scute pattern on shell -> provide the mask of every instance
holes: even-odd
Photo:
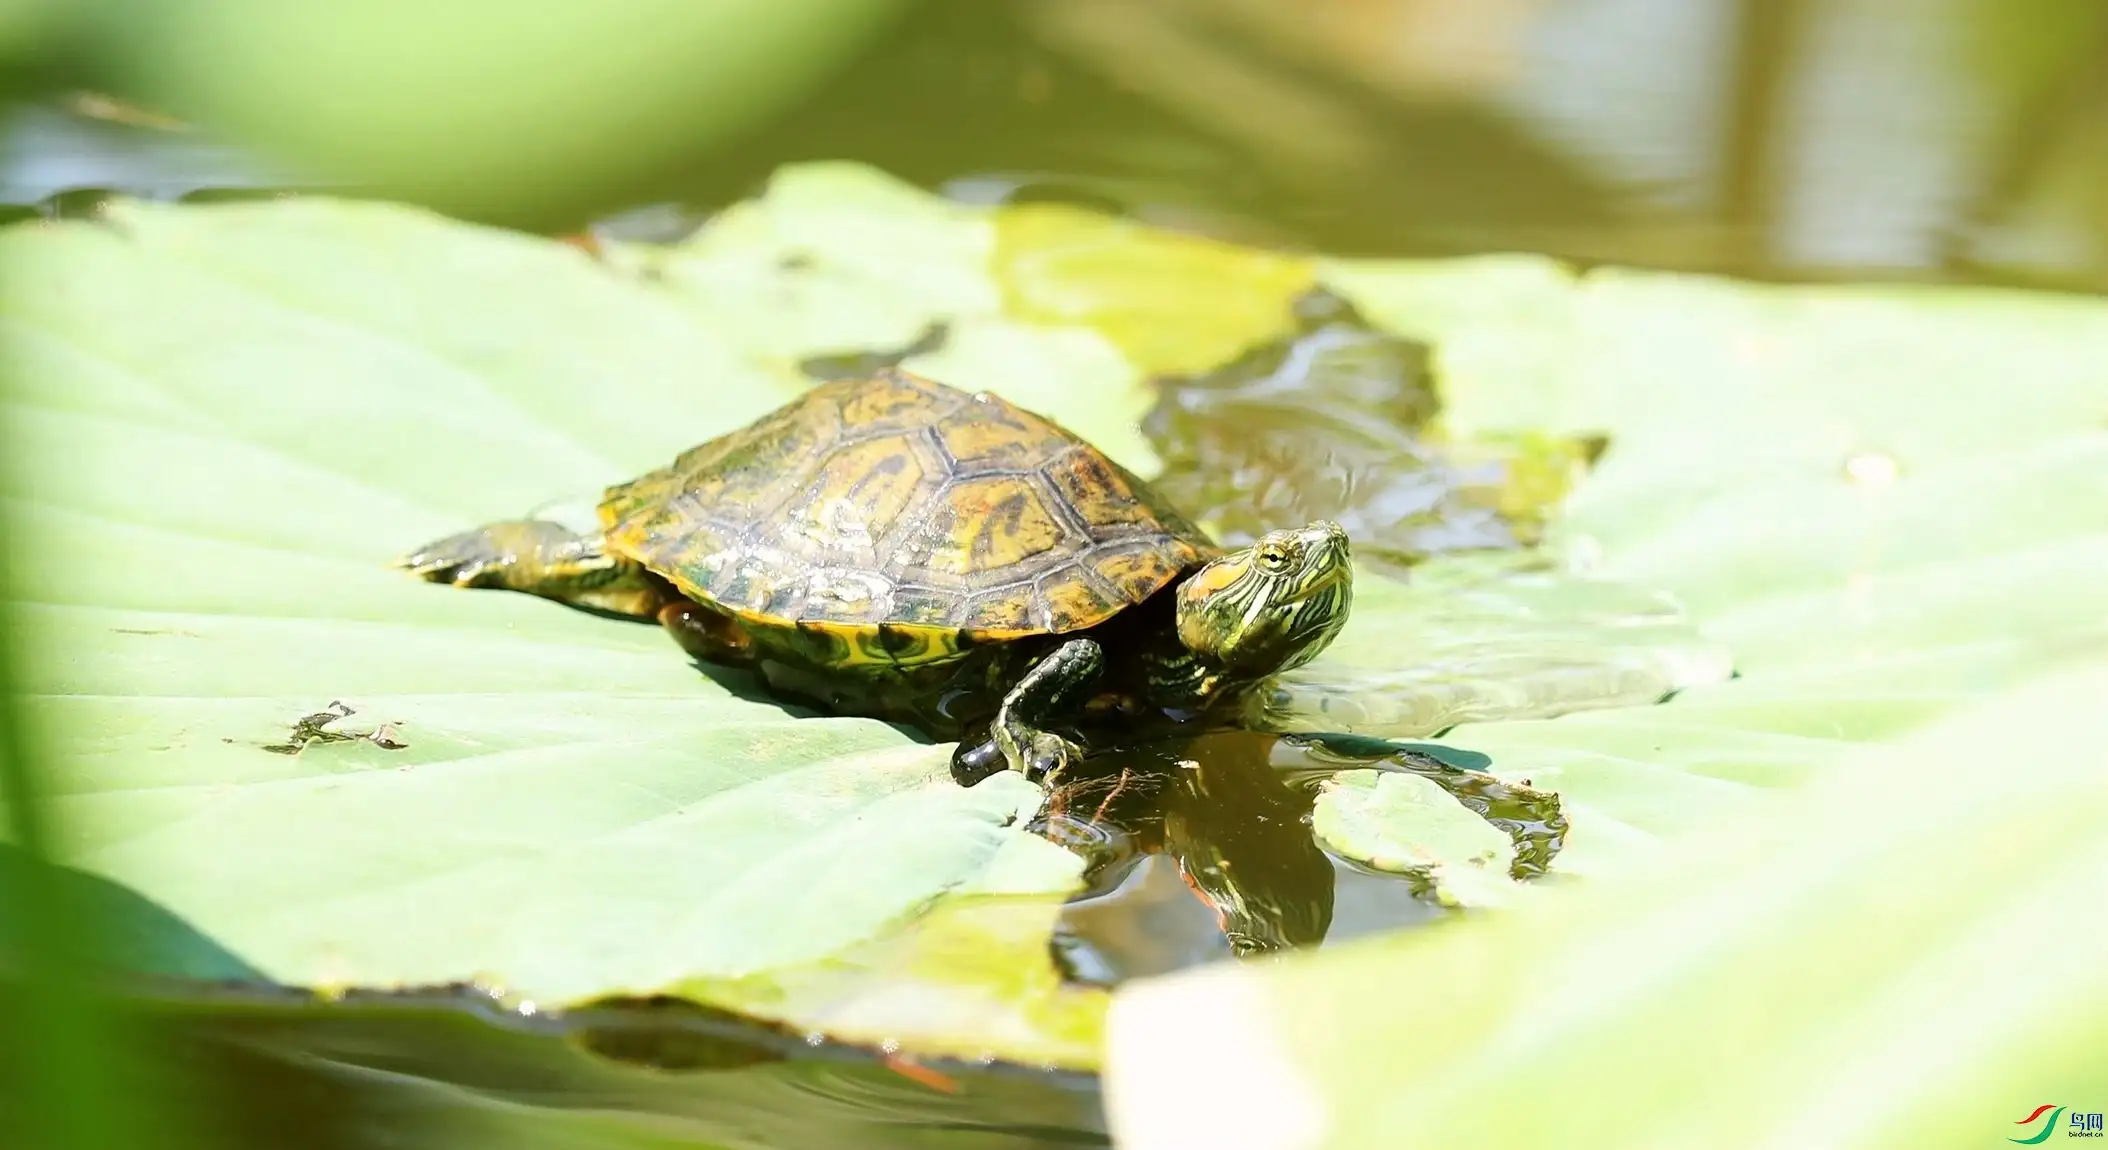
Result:
[[[884,623],[950,629],[988,638],[1081,630],[1147,598],[1216,550],[1207,537],[1125,470],[1068,431],[989,393],[972,394],[891,369],[871,378],[824,383],[748,427],[699,445],[667,466],[609,490],[601,510],[611,547],[670,579],[691,596],[761,621],[852,625]]]

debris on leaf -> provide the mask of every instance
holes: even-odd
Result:
[[[889,1054],[883,1057],[881,1062],[887,1069],[931,1090],[946,1094],[959,1094],[962,1088],[957,1079],[926,1066],[911,1057]]]
[[[159,111],[126,102],[106,93],[83,90],[70,93],[62,102],[67,109],[85,118],[133,127],[172,132],[186,132],[193,129],[189,123]]]
[[[333,700],[325,709],[308,714],[294,721],[288,739],[282,743],[265,745],[262,749],[275,754],[296,755],[312,744],[364,741],[386,750],[403,750],[409,745],[397,737],[399,724],[390,722],[366,731],[348,731],[332,729],[334,724],[357,713],[356,709],[341,701]]]

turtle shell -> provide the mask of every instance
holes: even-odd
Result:
[[[985,640],[1080,631],[1146,599],[1218,550],[1208,538],[1134,476],[1074,434],[993,394],[966,392],[895,369],[867,378],[823,383],[747,427],[697,446],[667,466],[609,490],[600,510],[611,550],[639,561],[692,597],[762,624],[901,625],[958,631]]]

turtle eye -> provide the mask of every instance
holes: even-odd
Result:
[[[1255,560],[1261,569],[1271,573],[1281,573],[1289,570],[1291,558],[1286,548],[1276,544],[1264,544],[1258,548],[1255,554]]]

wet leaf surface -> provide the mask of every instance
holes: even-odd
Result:
[[[1383,628],[1349,628],[1323,658],[1278,678],[1269,693],[1254,699],[1252,722],[1267,729],[1306,732],[1347,732],[1405,738],[1437,736],[1467,721],[1551,718],[1577,711],[1656,703],[1683,689],[1724,681],[1734,670],[1729,650],[1702,632],[1673,595],[1562,568],[1554,557],[1520,553],[1483,553],[1435,560],[1416,568],[1409,582],[1370,578],[1357,582],[1355,613],[1384,617]]]
[[[1207,374],[1156,378],[1157,400],[1143,424],[1164,464],[1158,488],[1228,544],[1248,543],[1267,531],[1330,518],[1347,529],[1363,562],[1400,568],[1444,552],[1524,547],[1539,542],[1548,518],[1603,447],[1600,437],[1519,436],[1452,443],[1437,426],[1441,402],[1427,343],[1374,328],[1345,299],[1318,287],[1294,300],[1295,328],[1276,339],[1250,348]]]

